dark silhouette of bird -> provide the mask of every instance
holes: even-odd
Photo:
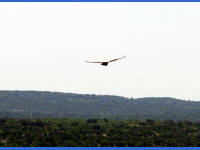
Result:
[[[93,62],[89,61],[85,61],[88,63],[99,63],[104,66],[107,66],[108,64],[108,63],[119,60],[120,59],[122,59],[126,57],[127,56],[123,56],[123,57],[118,58],[110,60],[111,61],[102,61],[104,62],[96,61]]]

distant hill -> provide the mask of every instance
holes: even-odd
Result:
[[[171,98],[164,97],[156,98],[152,97],[133,99],[135,98],[127,98],[118,96],[100,95],[76,94],[70,93],[66,93],[35,91],[0,91],[0,117],[17,118],[98,118],[121,119],[137,119],[141,120],[148,119],[162,120],[193,121],[200,121],[200,102],[196,101],[188,101]]]

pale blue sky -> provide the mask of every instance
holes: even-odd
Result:
[[[0,8],[0,65],[1,71],[0,86],[0,90],[34,90],[96,94],[101,94],[118,95],[128,97],[171,97],[194,100],[200,100],[200,68],[200,50],[200,3],[1,3]],[[123,56],[124,55],[128,56],[125,59],[111,63],[106,67],[96,64],[90,64],[83,62],[86,60],[107,60]]]

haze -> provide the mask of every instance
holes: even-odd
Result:
[[[193,100],[200,100],[200,68],[200,50],[200,3],[1,3],[0,10],[0,90],[34,90],[51,91],[90,94],[102,94],[117,95],[136,98],[141,97],[170,97]],[[128,56],[121,60],[110,63],[107,67],[96,64],[89,64],[84,62],[85,60],[96,61],[102,61],[117,58],[125,55]]]

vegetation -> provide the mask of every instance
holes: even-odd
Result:
[[[146,119],[161,120],[165,120],[169,119],[179,121],[200,121],[200,102],[196,101],[188,101],[180,100],[172,98],[141,98],[137,99],[121,97],[117,96],[99,95],[78,94],[66,93],[46,92],[28,91],[0,91],[0,117],[17,118],[98,118],[121,119],[137,119],[142,120]]]
[[[200,146],[200,102],[179,100],[172,98],[142,98],[138,99],[104,95],[96,95],[64,93],[48,92],[26,91],[0,91],[0,146],[31,146],[35,147],[50,146],[52,147],[57,146],[82,146],[86,147],[93,146],[109,146],[113,147],[126,146],[132,147],[137,146]]]
[[[141,146],[185,146],[200,146],[200,123],[194,123],[189,121],[181,122],[175,122],[171,120],[163,121],[156,121],[149,119],[144,121],[132,120],[118,120],[98,119],[8,119],[2,118],[0,121],[0,147],[7,146],[5,147],[16,146],[25,147],[29,146],[36,147],[34,146],[40,147],[47,146],[55,147],[53,146],[59,147],[68,146],[66,147],[74,146],[72,147],[78,146],[91,147],[98,146],[105,147],[109,146],[113,147],[130,146],[128,147]]]
[[[0,117],[15,118],[96,118],[121,119],[137,119],[142,120],[146,119],[161,120],[169,120],[169,119],[177,121],[200,121],[200,102],[196,101],[188,101],[180,100],[172,98],[140,98],[138,99],[121,97],[117,96],[100,95],[96,95],[65,93],[33,91],[0,91]]]

